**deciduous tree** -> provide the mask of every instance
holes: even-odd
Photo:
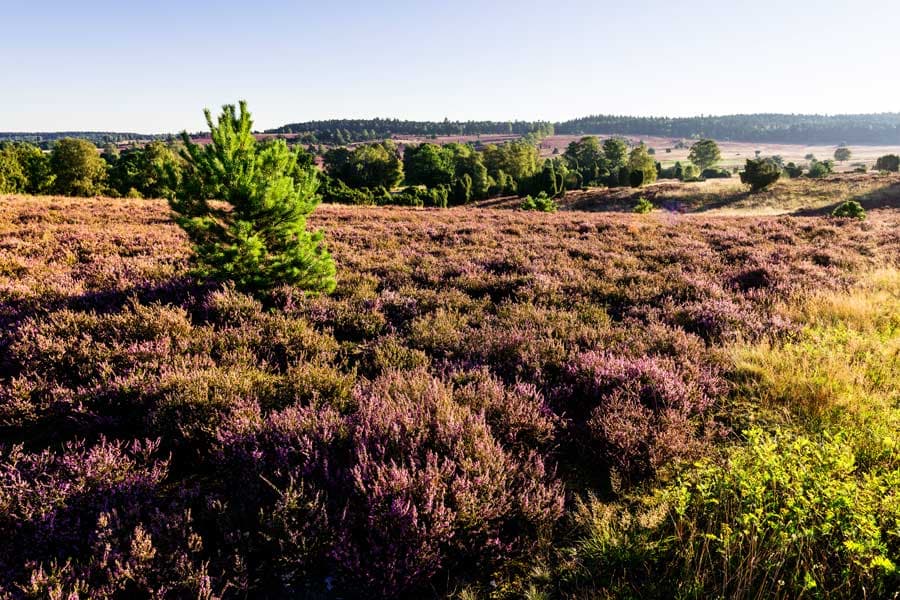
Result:
[[[697,166],[701,172],[717,163],[721,160],[721,155],[719,147],[713,139],[702,139],[692,145],[688,157],[691,163]]]
[[[90,196],[102,192],[102,185],[106,178],[106,164],[100,156],[97,147],[85,139],[65,138],[60,140],[54,145],[50,158],[50,166],[55,177],[53,191],[58,194],[72,196]]]

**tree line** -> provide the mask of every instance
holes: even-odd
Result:
[[[554,124],[557,134],[593,134],[642,135],[681,138],[713,138],[719,140],[777,143],[834,144],[900,144],[900,112],[862,115],[808,115],[762,114],[688,117],[684,118],[595,115]]]
[[[721,140],[776,143],[837,144],[900,144],[900,113],[856,115],[816,115],[760,114],[688,117],[683,118],[594,115],[556,123],[537,121],[406,121],[395,119],[338,119],[288,124],[266,132],[281,134],[300,134],[307,143],[348,143],[388,138],[392,135],[407,135],[424,137],[499,134],[524,135],[528,133],[575,135],[642,135],[692,139],[711,138]]]
[[[534,133],[542,136],[553,135],[553,124],[542,121],[452,121],[447,119],[440,121],[416,121],[374,118],[376,119],[340,119],[313,121],[289,124],[264,132],[275,134],[301,134],[303,143],[334,143],[341,144],[385,139],[395,135],[425,137],[498,134],[503,135],[525,135]]]
[[[482,145],[451,143],[441,145],[428,142],[403,147],[390,140],[324,149],[294,143],[299,167],[304,170],[315,169],[319,152],[323,170],[318,175],[318,195],[326,202],[351,204],[429,206],[461,205],[491,197],[512,195],[557,198],[569,190],[595,186],[643,186],[659,178],[690,181],[733,176],[733,172],[716,166],[722,156],[715,141],[704,138],[693,143],[687,161],[664,168],[654,157],[654,149],[613,137],[601,142],[596,136],[585,136],[569,144],[565,151],[550,158],[541,158],[537,144],[538,136],[534,133],[502,143]],[[49,153],[29,142],[0,142],[0,193],[54,194],[72,196],[105,195],[119,197],[173,198],[186,183],[190,165],[186,152],[191,137],[185,136],[183,140],[168,142],[158,140],[122,151],[110,142],[100,149],[88,140],[68,137],[55,141]],[[765,172],[764,180],[781,177],[821,177],[833,172],[834,160],[818,160],[810,154],[806,164],[785,163],[779,156],[759,158],[744,171]],[[897,157],[889,154],[876,162],[876,170],[897,171]],[[840,145],[833,155],[841,163],[853,156],[849,148]],[[262,150],[286,140],[270,139],[258,142]]]

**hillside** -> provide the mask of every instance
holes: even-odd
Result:
[[[188,276],[189,247],[163,201],[0,196],[0,531],[0,587],[18,597],[128,596],[372,598],[670,597],[675,593],[728,597],[799,590],[812,578],[824,594],[888,598],[898,580],[885,567],[898,558],[898,447],[890,444],[900,418],[896,410],[900,220],[897,210],[873,210],[865,222],[814,217],[720,217],[663,212],[641,215],[571,211],[547,214],[470,207],[442,210],[321,206],[314,215],[338,263],[338,288],[332,296],[308,297],[288,286],[259,299]],[[796,549],[790,531],[802,530],[804,547]]]

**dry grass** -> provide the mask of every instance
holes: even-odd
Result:
[[[561,203],[562,210],[605,211],[630,210],[640,197],[645,197],[659,207],[678,212],[705,212],[734,215],[825,214],[845,200],[857,200],[868,210],[900,207],[900,175],[873,174],[840,174],[821,179],[783,179],[765,191],[752,195],[737,177],[702,182],[688,183],[666,180],[639,189],[627,188],[604,189],[600,188],[570,192]]]

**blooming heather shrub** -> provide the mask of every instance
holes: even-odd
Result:
[[[370,373],[379,374],[390,370],[411,371],[430,366],[430,359],[422,350],[409,348],[397,337],[392,335],[383,337],[377,340],[371,349],[371,354],[369,358],[367,367]]]
[[[404,375],[393,373],[380,378],[359,392],[360,412],[353,437],[358,461],[352,471],[355,499],[363,508],[345,527],[347,532],[335,557],[343,567],[370,586],[379,586],[388,595],[424,582],[438,570],[456,563],[477,564],[531,548],[534,541],[521,545],[532,537],[518,535],[525,531],[545,535],[562,512],[561,489],[550,478],[541,459],[536,454],[517,460],[507,454],[492,436],[484,417],[453,401],[451,388],[423,373]]]
[[[780,313],[806,294],[832,293],[852,284],[860,270],[887,265],[900,255],[897,216],[874,209],[864,223],[801,217],[639,219],[623,215],[467,209],[454,213],[328,206],[311,215],[312,225],[333,232],[330,246],[344,276],[334,295],[313,297],[285,285],[255,299],[224,286],[202,285],[183,277],[190,247],[162,204],[154,202],[13,198],[0,203],[0,440],[23,445],[14,466],[4,449],[0,497],[14,489],[38,490],[1,504],[0,531],[13,530],[14,547],[0,543],[0,597],[203,597],[310,597],[447,596],[466,588],[475,596],[529,597],[530,572],[549,582],[554,564],[568,561],[547,547],[566,543],[570,530],[561,499],[592,492],[605,502],[609,466],[623,474],[621,492],[631,494],[663,465],[706,451],[731,339],[781,333]],[[79,483],[90,452],[117,447],[90,483]],[[160,438],[154,459],[132,453],[131,440]],[[21,516],[25,506],[42,506],[52,518]],[[888,423],[868,430],[873,443],[893,431]],[[891,372],[886,363],[865,376]]]
[[[135,304],[119,313],[108,315],[62,311],[52,314],[46,319],[35,317],[23,324],[18,331],[18,339],[10,348],[10,358],[20,369],[74,385],[97,383],[109,377],[112,372],[136,368],[158,371],[174,355],[184,350],[191,326],[184,310],[160,305],[146,306]]]
[[[574,383],[571,390],[564,394],[561,405],[573,419],[576,426],[583,425],[590,444],[594,445],[599,455],[620,472],[630,477],[643,476],[654,472],[673,459],[689,458],[698,454],[710,430],[707,413],[722,386],[715,373],[701,366],[679,364],[673,359],[649,356],[634,358],[619,357],[604,353],[590,352],[579,355],[568,367]]]
[[[518,383],[511,388],[504,385],[502,381],[491,375],[487,369],[483,368],[475,371],[457,373],[454,377],[454,400],[478,412],[483,412],[493,435],[506,447],[516,450],[525,449],[547,449],[554,438],[561,421],[552,411],[537,388],[532,384]]]
[[[111,443],[102,439],[91,448],[82,443],[67,444],[60,452],[26,453],[18,446],[0,453],[0,527],[4,532],[4,542],[0,547],[0,568],[6,593],[14,597],[105,597],[130,595],[149,596],[189,595],[204,598],[213,598],[213,583],[200,556],[204,542],[192,529],[190,512],[166,498],[164,483],[169,467],[166,461],[153,458],[158,442]]]

